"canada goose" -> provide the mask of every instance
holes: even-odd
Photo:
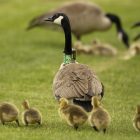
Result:
[[[107,128],[109,124],[111,119],[110,120],[110,116],[106,109],[105,109],[101,106],[99,101],[98,100],[96,96],[94,97],[92,97],[92,102],[93,108],[91,113],[89,117],[89,121],[90,125],[94,128],[94,130],[98,131],[102,130],[105,134]]]
[[[46,23],[44,22],[44,18],[48,17],[56,13],[65,13],[68,17],[70,19],[71,29],[72,32],[79,41],[83,35],[96,31],[103,31],[107,30],[112,27],[113,22],[116,26],[116,27],[119,37],[128,48],[129,46],[129,39],[127,33],[123,30],[121,21],[119,17],[117,15],[109,13],[104,13],[100,8],[100,7],[92,3],[78,2],[74,2],[72,3],[66,4],[56,9],[40,15],[36,17],[31,20],[27,29],[31,29],[35,27],[49,27],[47,26],[51,24],[50,23]]]
[[[140,22],[135,23],[132,27],[132,28],[139,27],[140,26]],[[135,38],[134,36],[134,41],[138,40],[139,38],[140,40],[140,34],[138,34]]]
[[[16,121],[16,122],[19,127],[19,122],[18,118],[19,112],[16,106],[13,104],[6,102],[4,102],[0,104],[0,119],[3,125],[6,123],[4,122],[9,122]]]
[[[71,63],[73,62],[72,53],[72,46],[71,33],[71,29],[68,17],[63,13],[57,13],[50,17],[45,20],[61,25],[64,31],[65,37],[64,59],[64,61],[62,65],[61,63],[61,67],[55,76],[53,82],[53,92],[57,100],[59,100],[59,98],[63,97],[73,101],[73,103],[77,104],[83,107],[88,111],[90,111],[92,108],[91,101],[91,97],[95,95],[95,92],[99,98],[102,98],[104,93],[104,89],[102,84],[97,77],[94,72],[91,71],[87,65],[76,63]]]
[[[75,105],[69,103],[67,99],[63,98],[60,98],[60,103],[58,111],[61,118],[65,120],[69,125],[73,127],[77,130],[79,126],[83,124],[87,121],[88,117],[87,113],[86,112],[82,107]]]
[[[133,119],[133,127],[134,127],[136,131],[140,131],[140,105],[137,105],[136,110],[136,112]]]
[[[137,55],[140,55],[140,42],[135,42],[131,44],[128,50],[123,58],[124,60],[128,60],[132,58]]]
[[[28,124],[33,124],[38,123],[40,126],[41,122],[41,113],[35,108],[30,108],[29,105],[28,101],[26,99],[22,104],[25,110],[23,113],[23,121],[26,126],[28,126]]]
[[[86,45],[79,41],[75,42],[73,46],[77,51],[79,53],[90,54],[94,55],[109,56],[115,56],[117,54],[117,50],[113,47],[110,45],[105,43],[101,43],[98,41],[94,40],[91,44],[87,45]]]

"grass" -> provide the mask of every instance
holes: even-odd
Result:
[[[111,124],[106,135],[94,132],[87,123],[76,132],[60,119],[57,112],[58,106],[52,94],[52,84],[53,78],[59,67],[63,59],[62,50],[63,50],[64,38],[62,33],[54,32],[50,30],[46,31],[40,29],[36,29],[29,32],[24,31],[28,22],[32,17],[59,5],[65,1],[53,0],[49,1],[45,0],[23,0],[25,1],[17,0],[1,0],[0,3],[0,58],[0,101],[7,101],[15,103],[19,109],[22,112],[21,102],[25,99],[29,100],[31,105],[37,108],[42,112],[43,120],[42,126],[36,126],[24,127],[26,126],[17,127],[15,123],[9,123],[4,126],[0,124],[0,139],[3,140],[9,139],[14,140],[21,140],[28,139],[33,140],[44,139],[53,140],[57,139],[66,140],[72,139],[79,140],[102,139],[113,140],[122,139],[124,140],[139,139],[139,133],[135,132],[132,126],[132,120],[135,108],[135,106],[140,102],[140,77],[139,73],[140,67],[139,62],[140,56],[137,56],[127,62],[119,59],[122,53],[126,51],[122,43],[117,40],[114,27],[108,31],[103,33],[94,33],[83,37],[83,42],[88,42],[94,38],[100,38],[100,40],[113,44],[117,48],[119,52],[118,56],[113,58],[107,57],[80,55],[77,58],[79,62],[87,64],[96,71],[96,72],[105,85],[105,96],[103,100],[103,103],[110,113],[112,118]],[[139,0],[125,0],[118,2],[118,0],[94,0],[106,11],[116,13],[121,16],[125,28],[132,39],[139,31],[138,29],[132,30],[129,28],[133,23],[139,20],[139,12],[140,4]],[[21,118],[21,112],[19,117]]]

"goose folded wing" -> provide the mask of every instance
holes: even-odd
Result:
[[[69,99],[70,98],[83,98],[88,95],[91,96],[92,96],[96,93],[92,91],[98,91],[98,90],[97,86],[101,84],[100,83],[97,78],[91,71],[86,65],[78,64],[68,64],[70,65],[66,65],[63,69],[59,70],[55,77],[53,85],[53,91],[55,96],[58,97],[64,97]],[[94,84],[92,81],[94,77]],[[92,85],[95,84],[97,85]]]

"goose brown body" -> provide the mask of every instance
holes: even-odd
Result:
[[[63,97],[69,99],[71,99],[76,98],[80,100],[87,101],[91,100],[91,97],[95,95],[99,96],[100,99],[103,91],[103,88],[101,83],[95,73],[91,70],[90,69],[87,65],[76,63],[70,63],[72,64],[68,64],[58,71],[54,79],[53,86],[53,92],[56,97]]]
[[[28,28],[29,29],[36,27],[48,27],[48,25],[52,25],[52,24],[44,22],[44,18],[48,17],[56,13],[65,13],[68,17],[70,19],[71,29],[72,33],[76,36],[77,39],[80,39],[81,36],[88,33],[99,30],[99,31],[106,30],[110,28],[112,24],[110,20],[107,18],[106,18],[105,14],[100,8],[100,7],[95,4],[91,3],[79,2],[75,2],[73,3],[65,4],[62,6],[58,8],[48,12],[36,17],[30,21]],[[53,26],[54,28],[54,25]]]
[[[3,124],[6,122],[9,122],[16,121],[19,126],[19,124],[18,118],[19,112],[16,106],[13,104],[5,102],[4,102],[0,104],[0,119]]]

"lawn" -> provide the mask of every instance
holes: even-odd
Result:
[[[0,124],[0,140],[8,140],[6,139],[14,140],[36,140],[41,139],[54,140],[58,139],[65,140],[100,140],[104,139],[111,140],[130,140],[134,139],[136,140],[140,139],[140,134],[133,129],[132,120],[136,105],[140,103],[140,73],[139,75],[140,67],[140,56],[137,56],[128,61],[121,60],[120,58],[126,50],[123,44],[119,42],[116,36],[116,30],[114,26],[109,31],[102,33],[93,33],[83,37],[83,42],[88,42],[95,38],[98,38],[102,41],[110,43],[118,49],[119,53],[116,57],[108,57],[81,55],[77,56],[77,60],[88,65],[93,69],[94,69],[104,84],[105,88],[105,95],[103,99],[103,105],[107,108],[111,115],[112,121],[107,133],[104,135],[101,133],[97,133],[89,127],[88,123],[84,124],[77,132],[60,119],[57,111],[58,109],[58,105],[52,94],[52,84],[53,78],[59,67],[63,59],[63,54],[62,54],[64,43],[64,37],[63,33],[50,30],[47,31],[39,29],[35,29],[28,32],[25,31],[26,26],[31,18],[43,12],[61,5],[65,0],[13,0],[0,0],[0,101],[8,101],[16,104],[20,111],[20,122],[21,126],[19,127],[14,123],[9,123],[5,125]],[[132,39],[140,30],[136,29],[132,30],[130,28],[133,23],[139,20],[140,0],[92,0],[98,4],[106,11],[118,14],[122,18],[124,27],[129,34],[132,43]],[[38,108],[41,112],[43,117],[43,124],[40,126],[33,126],[25,127],[22,123],[21,118],[23,109],[21,104],[24,99],[28,99],[31,106]],[[72,40],[75,40],[74,36]]]

